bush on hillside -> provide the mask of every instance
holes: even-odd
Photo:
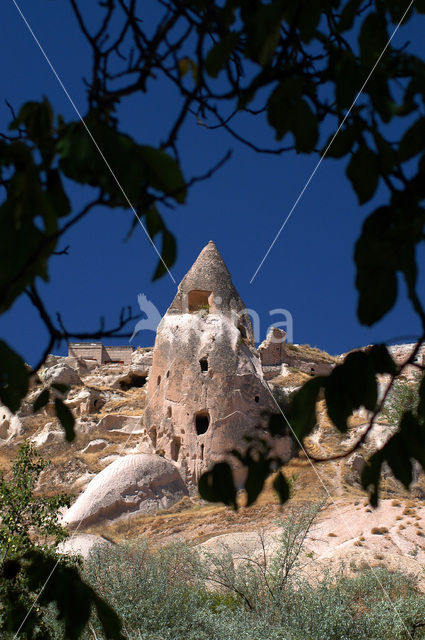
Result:
[[[394,573],[382,568],[359,572],[353,577],[343,576],[343,569],[336,575],[326,574],[318,584],[310,584],[300,572],[303,562],[302,546],[315,514],[311,511],[299,513],[298,519],[288,517],[282,525],[279,547],[266,563],[261,557],[245,555],[245,563],[238,563],[227,554],[203,554],[184,544],[171,545],[155,551],[148,548],[146,542],[131,546],[99,547],[88,560],[85,571],[87,581],[121,614],[128,640],[301,640],[381,640],[386,637],[394,640],[425,639],[425,629],[417,624],[424,622],[425,597],[417,591],[413,580],[400,573]],[[97,623],[93,617],[90,631],[86,632],[85,640],[105,640]]]

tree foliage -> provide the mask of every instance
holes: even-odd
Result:
[[[304,540],[311,525],[313,511],[291,510],[274,535],[265,536],[258,531],[258,553],[242,540],[239,545],[233,541],[230,549],[225,544],[213,551],[196,552],[196,548],[179,544],[150,549],[143,540],[131,546],[101,546],[90,556],[85,569],[85,576],[96,589],[111,602],[126,622],[127,640],[232,640],[249,639],[322,640],[328,638],[358,640],[380,640],[389,636],[392,640],[425,639],[425,630],[422,620],[425,599],[414,580],[401,573],[378,567],[367,571],[360,568],[361,562],[353,560],[350,575],[325,573],[318,582],[312,579],[311,572],[317,557],[307,550]],[[94,618],[92,624],[95,634],[87,632],[83,640],[105,640],[100,626]],[[382,588],[377,588],[377,579]]]
[[[0,625],[3,637],[13,637],[17,634],[32,640],[47,640],[53,637],[46,615],[46,606],[52,603],[56,605],[57,616],[65,638],[77,639],[87,623],[93,607],[96,611],[107,638],[122,640],[121,623],[111,608],[81,579],[77,565],[56,553],[56,546],[69,535],[58,521],[59,509],[70,504],[70,497],[62,494],[51,497],[39,496],[36,491],[37,479],[49,463],[37,455],[31,445],[27,443],[21,446],[11,468],[10,479],[0,475]]]

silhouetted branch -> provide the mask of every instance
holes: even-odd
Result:
[[[414,640],[415,634],[416,636],[416,631],[421,628],[425,627],[425,622],[421,621],[423,622],[416,622],[412,624],[412,629],[409,635],[410,640]]]
[[[66,329],[60,313],[56,313],[56,320],[57,324],[55,324],[38,292],[36,286],[32,285],[25,292],[33,305],[37,310],[49,336],[47,344],[37,364],[33,369],[33,374],[37,372],[44,363],[47,357],[54,347],[59,346],[62,341],[71,339],[84,340],[110,338],[131,338],[132,332],[122,332],[122,329],[130,322],[134,322],[141,318],[142,314],[133,314],[131,307],[122,308],[119,317],[118,323],[113,328],[105,329],[104,317],[100,317],[100,325],[98,330],[91,332],[79,332]]]
[[[382,411],[395,382],[407,367],[415,365],[414,361],[421,347],[425,341],[425,332],[419,339],[415,345],[410,355],[400,367],[396,374],[392,375],[389,383],[378,406],[373,413],[370,419],[367,427],[363,433],[350,448],[341,454],[337,454],[323,458],[319,458],[307,452],[309,459],[317,463],[322,462],[341,460],[347,457],[356,451],[364,444],[367,437],[371,432],[375,424],[375,420]]]
[[[57,255],[55,256],[64,255],[69,255],[69,253],[70,245],[66,245],[66,246],[63,250],[59,251],[56,251],[52,252],[52,255]]]

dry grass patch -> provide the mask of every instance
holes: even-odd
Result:
[[[161,545],[173,541],[177,537],[191,544],[196,544],[225,533],[255,532],[266,528],[270,530],[274,528],[278,519],[285,516],[285,511],[289,506],[276,504],[276,496],[267,490],[261,502],[247,508],[241,507],[237,513],[225,506],[207,504],[198,498],[185,498],[181,501],[166,511],[159,511],[156,515],[144,514],[134,515],[128,519],[109,524],[104,524],[86,529],[88,533],[106,535],[116,543],[135,540],[146,537],[152,545]],[[294,498],[291,502],[291,507],[295,504],[311,504],[311,501],[299,501],[296,492]],[[241,492],[239,501],[243,502],[243,496]]]
[[[301,371],[295,367],[289,366],[287,375],[280,375],[270,380],[270,384],[277,386],[284,387],[295,387],[302,386],[306,382],[311,379],[312,376],[308,374]]]
[[[373,527],[371,530],[371,534],[376,535],[383,535],[387,533],[389,533],[389,531],[387,527]]]
[[[146,402],[146,391],[145,387],[134,387],[127,391],[117,390],[112,390],[117,394],[121,395],[122,397],[118,399],[111,399],[106,402],[97,415],[99,419],[106,415],[123,413],[126,415],[141,415],[144,410]]]
[[[289,343],[285,343],[285,349],[291,354],[297,355],[301,359],[305,360],[310,361],[333,363],[335,364],[339,362],[339,358],[319,349],[320,348],[313,347],[307,344],[301,345]]]

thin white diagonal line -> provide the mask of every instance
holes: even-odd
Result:
[[[414,0],[411,0],[407,8],[399,22],[396,26],[388,41],[356,96],[354,100],[327,146],[294,203],[285,219],[250,280],[251,285],[279,237],[282,231],[291,217],[294,211],[313,178],[334,141],[367,84],[377,67],[386,51],[404,19],[414,2]]]
[[[37,595],[33,601],[27,613],[21,623],[13,638],[13,640],[17,638],[19,633],[25,624],[31,612],[37,603],[40,597],[55,571],[61,559],[58,559],[45,581]],[[118,453],[125,447],[133,433],[138,423],[136,423],[128,435],[127,439],[119,446]],[[71,541],[77,533],[84,519],[84,514],[79,521],[75,529],[72,534],[67,540]],[[157,387],[154,393],[143,410],[143,415],[151,402],[158,392],[160,387]],[[170,369],[174,363],[176,358],[174,358],[170,365]]]
[[[84,127],[113,178],[147,237],[159,258],[172,280],[175,285],[175,280],[152,239],[123,188],[96,140],[87,125],[53,65],[27,20],[22,11],[15,0],[12,1],[25,24],[45,59],[61,87]]]
[[[281,414],[298,445],[303,452],[322,486],[336,510],[339,518],[347,532],[351,535],[350,529],[345,517],[342,514],[336,502],[333,498],[305,448],[296,433],[274,396],[266,380],[265,385],[269,392],[273,401]],[[363,549],[359,549],[362,555],[382,591],[393,609],[395,614],[399,619],[408,634],[410,633],[405,624],[400,614],[397,610],[389,595],[379,578],[374,568],[370,563]]]

